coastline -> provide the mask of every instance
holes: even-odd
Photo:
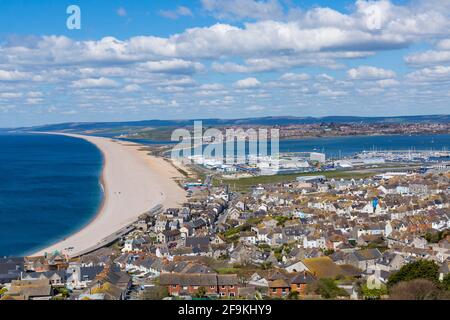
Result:
[[[80,253],[100,243],[106,238],[118,231],[123,229],[138,218],[142,214],[159,205],[166,207],[178,206],[186,199],[184,190],[175,182],[173,178],[183,178],[175,168],[161,158],[149,155],[143,148],[145,146],[131,142],[125,142],[108,138],[63,133],[45,132],[38,132],[42,134],[50,134],[63,135],[86,140],[96,146],[102,154],[103,160],[99,182],[103,191],[103,197],[96,213],[88,223],[70,235],[60,241],[34,253],[28,256],[40,256],[57,250],[71,256],[76,256]]]

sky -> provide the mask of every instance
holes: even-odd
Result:
[[[188,1],[124,0],[0,0],[0,127],[13,127],[65,122],[118,121],[153,119],[234,118],[268,116],[326,116],[330,115],[389,116],[450,113],[450,1],[434,0],[195,0]],[[68,7],[75,5],[79,10],[79,17],[67,12]]]

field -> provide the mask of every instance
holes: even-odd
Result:
[[[322,175],[330,179],[334,178],[337,179],[342,179],[340,178],[349,179],[353,178],[357,179],[370,177],[374,175],[374,172],[350,171],[327,171],[329,172],[309,173],[300,173],[279,175],[267,176],[258,176],[246,178],[227,180],[224,179],[222,180],[217,177],[214,178],[214,184],[218,186],[221,182],[229,185],[232,191],[243,192],[247,191],[253,187],[262,184],[270,184],[285,183],[293,181],[298,177],[303,176],[307,176]]]

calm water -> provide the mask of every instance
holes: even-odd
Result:
[[[293,152],[322,152],[326,154],[328,158],[339,158],[345,156],[350,156],[363,151],[380,150],[408,150],[412,149],[419,150],[450,150],[450,134],[445,135],[432,135],[410,136],[399,135],[383,136],[360,136],[338,137],[308,138],[303,139],[283,140],[279,141],[279,151],[284,153]],[[135,142],[146,144],[155,144],[147,140],[140,140]],[[235,142],[235,152],[240,148]],[[248,154],[248,144],[245,144],[246,152]],[[268,150],[270,155],[270,143],[268,143]],[[224,143],[224,153],[226,153],[226,146]]]
[[[362,151],[381,150],[407,150],[411,149],[422,150],[435,150],[450,149],[450,135],[432,135],[410,136],[394,135],[396,136],[364,136],[342,137],[315,138],[300,140],[292,140],[280,141],[280,152],[309,152],[314,151],[326,153],[328,157],[349,156]]]
[[[61,136],[43,135],[0,135],[0,256],[29,254],[65,237],[78,229],[88,222],[95,214],[101,202],[102,192],[99,183],[99,176],[101,172],[102,156],[97,148],[84,140]]]

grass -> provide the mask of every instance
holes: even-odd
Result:
[[[294,181],[298,177],[303,176],[307,176],[322,175],[330,179],[334,178],[337,179],[346,178],[348,179],[353,178],[357,179],[371,177],[376,173],[370,172],[365,172],[339,171],[329,171],[327,172],[305,173],[286,174],[284,175],[262,176],[258,176],[238,179],[222,180],[223,183],[229,184],[232,190],[237,191],[248,191],[252,187],[257,185],[285,183]],[[214,183],[218,183],[218,179],[214,179]]]

